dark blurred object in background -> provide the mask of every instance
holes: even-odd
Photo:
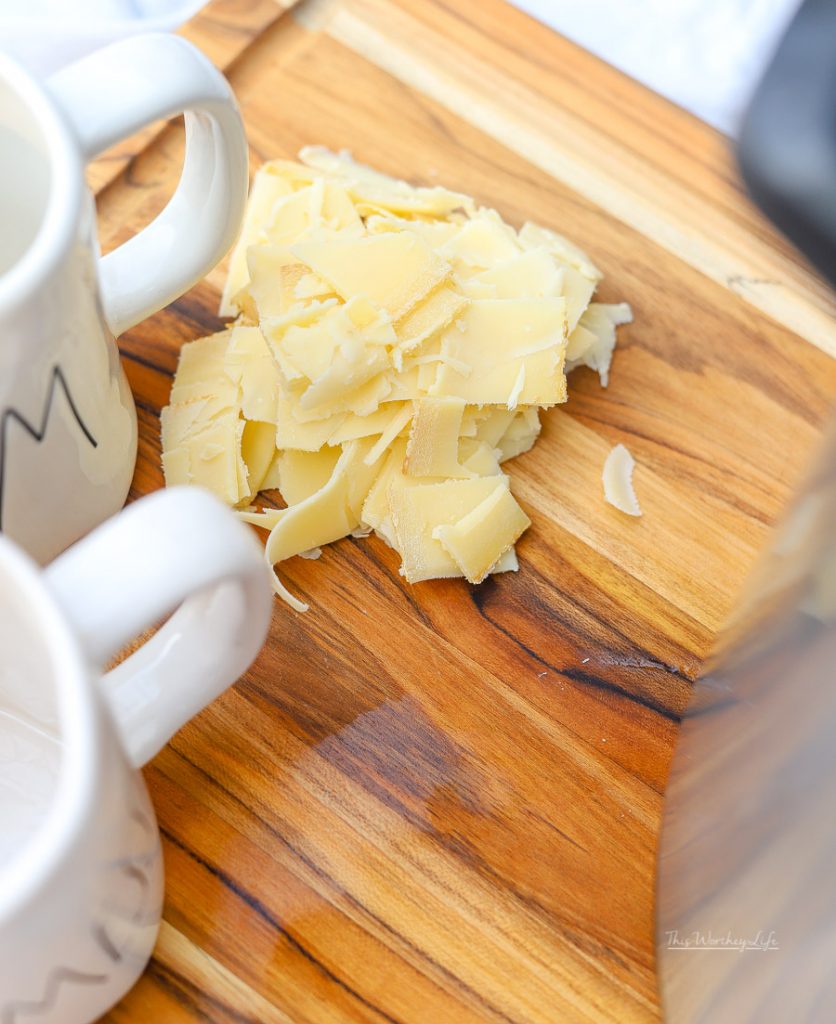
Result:
[[[828,433],[820,460],[750,581],[740,607],[723,632],[706,675],[697,684],[681,729],[667,791],[659,860],[657,926],[659,976],[665,1019],[673,1024],[829,1024],[836,1019],[836,425]],[[755,95],[742,127],[739,156],[745,181],[757,203],[830,282],[836,284],[836,0],[807,0],[789,29]]]

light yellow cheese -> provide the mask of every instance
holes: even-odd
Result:
[[[222,303],[223,314],[240,314],[228,330],[184,346],[161,428],[166,483],[196,483],[210,488],[252,524],[270,531],[264,556],[273,567],[295,555],[317,559],[323,546],[347,534],[366,537],[371,530],[399,552],[408,581],[463,575],[475,583],[489,573],[518,570],[513,543],[529,522],[511,495],[501,464],[531,448],[540,432],[539,409],[566,400],[565,370],[585,362],[606,380],[617,325],[629,319],[629,308],[591,302],[600,273],[581,250],[553,231],[527,223],[518,234],[494,209],[478,208],[470,197],[441,188],[417,188],[357,163],[349,155],[311,146],[301,152],[301,162],[271,160],[256,174],[240,239],[234,248]],[[260,490],[277,489],[288,508],[259,510],[252,502]],[[275,576],[275,590],[296,609],[306,608]]]
[[[626,303],[616,304],[592,303],[584,313],[575,332],[582,328],[594,336],[594,341],[590,344],[586,343],[585,336],[580,336],[574,350],[578,353],[567,367],[567,373],[579,365],[585,365],[598,372],[603,388],[608,386],[609,371],[616,342],[616,327],[632,322],[632,311]]]
[[[264,229],[270,219],[272,210],[277,200],[292,193],[293,187],[288,181],[265,168],[258,173],[253,181],[240,235],[232,254],[228,273],[219,310],[219,316],[232,316],[239,311],[232,298],[246,285],[249,278],[247,267],[246,252],[251,245],[258,244],[266,240]]]
[[[370,466],[377,462],[388,449],[396,437],[400,435],[413,418],[413,409],[411,403],[403,402],[398,409],[398,403],[393,403],[396,407],[389,422],[364,459],[365,463]]]
[[[317,452],[306,452],[294,450],[286,450],[280,453],[278,460],[278,487],[288,506],[296,505],[321,489],[331,477],[341,454],[341,448],[325,446]]]
[[[518,411],[497,444],[503,462],[530,450],[540,434],[541,426],[537,407],[528,407]]]
[[[294,449],[302,451],[315,452],[327,443],[345,420],[345,414],[336,414],[323,419],[300,422],[294,414],[291,400],[281,393],[277,399],[276,414],[276,446],[280,449]]]
[[[272,460],[261,483],[260,490],[269,490],[278,489],[280,484],[279,471],[279,462],[284,452],[275,448],[275,437],[274,439]]]
[[[169,399],[172,404],[199,398],[218,397],[218,389],[226,383],[224,364],[225,356],[231,332],[226,330],[188,343],[181,348],[176,373]],[[234,385],[229,390],[231,402],[237,390]]]
[[[471,474],[459,464],[458,453],[460,428],[465,405],[462,399],[452,397],[428,398],[417,400],[406,452],[405,471],[411,477],[432,477],[465,478]]]
[[[490,570],[490,574],[509,572],[515,572],[519,570],[519,565],[516,553],[513,547],[502,555],[495,565]]]
[[[461,208],[473,209],[473,201],[468,196],[441,188],[415,188],[402,181],[392,178],[355,161],[346,150],[336,154],[323,147],[307,146],[300,153],[300,158],[305,165],[342,180],[349,193],[357,200],[388,210],[418,214],[441,216]]]
[[[431,292],[405,316],[396,322],[395,329],[399,344],[398,348],[401,354],[413,351],[434,334],[446,327],[458,316],[467,304],[467,299],[447,284],[442,284]]]
[[[329,438],[329,444],[338,445],[346,441],[376,435],[381,435],[388,428],[394,417],[403,406],[402,402],[388,401],[380,404],[376,411],[366,416],[359,416],[350,413],[345,415],[339,427]]]
[[[603,275],[584,252],[563,236],[549,229],[526,222],[518,234],[519,241],[523,248],[528,249],[545,248],[552,253],[562,262],[573,266],[585,276],[596,283],[601,280]]]
[[[506,407],[493,410],[479,420],[476,426],[475,437],[493,448],[497,448],[501,439],[515,418],[515,413]]]
[[[260,329],[256,326],[235,325],[230,332],[223,363],[225,372],[232,382],[240,388],[240,405],[245,419],[275,423],[276,410],[279,388],[279,378],[277,368]]]
[[[476,298],[519,299],[562,295],[563,274],[554,257],[544,247],[521,253],[517,252],[508,259],[494,263],[491,268],[462,281],[462,290]]]
[[[507,489],[508,481],[503,475],[463,480],[449,480],[439,483],[400,487],[389,485],[389,502],[397,546],[403,560],[401,572],[411,584],[428,579],[460,576],[464,574],[450,555],[433,535],[436,527],[455,524],[474,509],[498,487]]]
[[[382,402],[387,399],[393,400],[391,380],[382,372],[368,380],[364,380],[370,370],[369,361],[372,369],[383,361],[383,356],[369,354],[365,360],[351,367],[336,360],[326,375],[315,382],[305,391],[295,411],[296,418],[303,422],[333,417],[337,413],[352,413],[359,416],[372,415]],[[342,385],[348,386],[353,379],[361,381],[351,390],[339,390]]]
[[[394,320],[401,318],[450,274],[449,264],[435,255],[424,241],[411,232],[402,231],[348,239],[340,237],[324,240],[302,241],[291,247],[292,253],[331,285],[345,301],[355,296],[364,296],[389,313]]]
[[[641,516],[642,512],[632,484],[632,479],[635,463],[628,449],[621,443],[612,448],[605,461],[602,476],[605,500],[621,511],[632,516]]]
[[[458,232],[461,221],[454,221],[451,217],[444,220],[435,220],[424,217],[416,217],[410,218],[400,217],[388,211],[382,211],[368,216],[366,220],[366,228],[370,234],[374,234],[389,231],[407,230],[416,234],[429,244],[436,252]]]
[[[455,323],[444,331],[443,342],[450,355],[472,367],[472,372],[466,377],[449,365],[441,365],[432,394],[457,396],[472,404],[508,404],[515,389],[522,364],[526,367],[525,381],[514,399],[521,404],[552,405],[566,400],[566,385],[563,367],[565,348],[565,301],[561,298],[543,298],[528,300],[474,300]]]
[[[236,505],[248,496],[246,467],[242,467],[240,451],[244,424],[236,409],[229,409],[203,425],[199,435],[180,437],[179,443],[174,443],[172,437],[184,433],[177,422],[183,406],[173,406],[163,410],[162,420],[163,436],[163,468],[167,487],[189,484],[205,487],[229,505]]]
[[[597,336],[580,322],[569,335],[567,344],[565,370],[568,373],[577,366],[582,364],[582,357],[597,342]]]
[[[407,443],[405,439],[397,439],[392,445],[375,481],[364,501],[361,512],[361,522],[374,530],[391,546],[395,546],[394,532],[391,521],[391,512],[389,500],[391,487],[399,488],[410,485],[412,481],[406,477],[403,471]]]
[[[470,512],[453,524],[442,524],[434,528],[432,535],[442,546],[469,582],[476,584],[483,580],[506,551],[510,550],[515,542],[531,522],[499,478],[492,478],[498,480],[494,491]]]
[[[570,332],[574,330],[590,302],[596,286],[597,282],[587,277],[574,267],[566,264],[562,269],[562,293],[566,300],[567,331]]]
[[[280,316],[286,313],[301,300],[295,293],[295,288],[301,277],[307,273],[307,268],[296,260],[286,247],[266,244],[250,247],[247,251],[246,256],[249,275],[248,291],[254,303],[258,320]]]
[[[297,241],[314,228],[318,228],[322,223],[322,183],[313,183],[308,186],[278,199],[273,206],[270,219],[265,227],[266,241],[275,246],[286,247]]]
[[[207,429],[217,420],[230,418],[234,421],[239,418],[238,389],[229,384],[228,390],[214,397],[192,399],[182,402],[172,404],[163,409],[161,416],[161,425],[162,445],[164,450],[173,450],[192,438],[198,436]]]
[[[500,475],[502,472],[499,460],[500,451],[475,438],[461,438],[459,444],[459,460],[462,465],[471,475],[482,476]]]
[[[442,255],[457,265],[462,262],[472,268],[486,269],[508,261],[521,253],[521,249],[516,240],[515,232],[500,218],[496,211],[482,209],[471,219],[465,222],[457,233],[444,244],[440,251]]]
[[[265,546],[265,559],[271,567],[293,556],[327,544],[344,537],[359,525],[359,511],[380,467],[367,467],[363,460],[370,447],[368,441],[351,441],[344,446],[329,480],[317,491],[298,503],[287,508],[271,530]],[[274,589],[294,607],[301,611],[307,608],[289,593],[274,572]]]
[[[275,453],[275,423],[247,420],[244,424],[241,437],[241,457],[247,470],[246,497],[251,498],[259,491],[266,487],[265,479],[273,461]],[[243,499],[243,494],[239,501]]]
[[[361,219],[346,188],[341,184],[334,182],[325,182],[324,184],[321,216],[327,227],[332,230],[360,230],[362,226]]]

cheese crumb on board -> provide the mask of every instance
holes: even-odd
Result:
[[[605,498],[608,502],[621,511],[632,516],[641,516],[642,512],[632,484],[632,479],[635,462],[629,450],[623,444],[618,444],[609,452],[603,468],[602,478]]]
[[[163,467],[167,484],[195,483],[214,491],[246,521],[269,531],[265,551],[278,595],[299,612],[308,607],[283,584],[275,569],[290,557],[318,558],[324,546],[349,535],[363,538],[373,531],[399,553],[407,582],[458,576],[476,584],[492,573],[518,571],[515,543],[531,523],[515,498],[504,463],[532,448],[540,432],[540,411],[567,401],[566,373],[582,364],[596,370],[606,387],[618,325],[631,321],[630,307],[592,301],[602,274],[578,247],[556,232],[527,222],[519,231],[463,194],[439,187],[414,187],[356,163],[349,155],[307,146],[297,163],[278,159],[264,165],[254,180],[240,238],[232,254],[220,312],[236,319],[226,330],[183,346],[169,404],[162,414]],[[610,490],[628,511],[639,506],[617,467]],[[261,491],[279,491],[286,508],[257,507]]]

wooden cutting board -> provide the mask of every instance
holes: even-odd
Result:
[[[622,332],[607,391],[588,370],[572,377],[568,407],[546,413],[540,444],[510,466],[517,493],[534,523],[519,546],[521,569],[473,588],[458,580],[405,585],[394,553],[375,539],[341,541],[315,562],[296,559],[285,570],[293,590],[312,604],[304,616],[277,602],[268,645],[246,678],[182,731],[145,772],[163,832],[167,877],[165,917],[154,959],[137,987],[106,1019],[112,1022],[501,1022],[645,1021],[659,1019],[653,944],[654,860],[664,785],[678,723],[693,680],[743,578],[801,472],[836,393],[834,309],[826,293],[741,196],[724,138],[498,0],[309,0],[287,14],[272,0],[217,0],[186,29],[228,71],[248,126],[253,166],[312,142],[351,149],[357,158],[418,183],[440,182],[471,193],[517,224],[530,217],[579,241],[605,273],[602,298],[631,302],[636,322]],[[189,294],[120,340],[142,423],[134,497],[161,486],[158,419],[182,342],[216,329],[221,267]],[[127,238],[163,204],[178,175],[183,147],[178,127],[122,150],[95,168],[104,249]],[[600,473],[607,450],[621,440],[634,452],[643,519],[626,518],[602,501]]]

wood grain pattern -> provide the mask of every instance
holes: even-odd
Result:
[[[652,933],[654,859],[662,794],[678,721],[692,682],[736,591],[812,451],[836,391],[829,299],[738,193],[721,139],[682,113],[495,0],[474,5],[448,0],[340,0],[309,5],[269,26],[229,69],[251,139],[253,164],[313,142],[350,147],[359,158],[417,182],[441,181],[472,193],[516,224],[530,216],[582,242],[606,275],[602,297],[631,301],[637,321],[623,332],[607,391],[585,370],[573,377],[568,407],[546,414],[541,442],[511,467],[516,490],[534,523],[519,545],[521,570],[473,588],[457,580],[406,586],[397,573],[397,556],[377,540],[344,540],[313,561],[287,563],[288,582],[313,608],[302,617],[277,603],[268,646],[243,680],[177,735],[146,772],[163,832],[167,872],[166,919],[154,959],[138,986],[105,1020],[187,1022],[634,1022],[658,1020]],[[160,487],[158,415],[183,341],[214,329],[222,267],[173,306],[129,332],[120,342],[140,413],[140,450],[133,495]],[[99,198],[103,248],[122,241],[161,206],[179,169],[183,141],[169,128]],[[642,520],[622,516],[602,501],[600,471],[608,447],[621,440],[635,453]],[[775,286],[735,284],[763,276]]]

